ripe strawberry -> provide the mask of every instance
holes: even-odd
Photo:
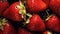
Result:
[[[28,23],[27,28],[28,29],[31,31],[37,31],[41,32],[45,30],[45,26],[44,22],[39,15],[35,14],[28,20],[30,21],[26,23]]]
[[[53,33],[49,31],[45,31],[45,32],[42,33],[44,34],[53,34]]]
[[[0,17],[2,13],[5,9],[7,9],[9,5],[9,2],[6,0],[0,0]]]
[[[8,9],[3,12],[3,17],[5,17],[11,20],[16,21],[22,21],[23,18],[24,20],[26,12],[25,7],[22,3],[20,0],[20,2],[16,2],[11,5]]]
[[[60,24],[59,19],[56,15],[53,15],[49,16],[46,20],[46,24],[47,28],[55,32],[60,32]]]
[[[50,0],[50,7],[53,12],[60,16],[60,0]]]
[[[47,4],[47,7],[49,5],[49,1],[51,0],[41,0]]]
[[[16,32],[14,28],[10,23],[10,22],[5,20],[5,17],[4,19],[0,19],[0,34],[16,34]]]
[[[0,31],[0,34],[2,34],[2,31]]]
[[[34,34],[30,32],[25,29],[20,27],[18,30],[18,34]]]
[[[28,0],[27,3],[27,8],[28,12],[32,13],[36,13],[41,12],[47,8],[47,4],[41,0]]]

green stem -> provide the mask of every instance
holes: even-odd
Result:
[[[30,18],[33,16],[29,13],[26,14],[28,17],[25,22],[23,22],[24,25],[23,26],[30,23]]]
[[[29,13],[25,14],[30,18],[33,16]]]
[[[48,14],[49,9],[47,9],[46,12],[47,16],[49,16],[49,12]]]
[[[46,21],[51,17],[48,11],[50,10],[48,8],[46,11],[47,16],[46,14],[46,18],[45,21]]]

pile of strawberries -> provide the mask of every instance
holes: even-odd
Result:
[[[60,0],[0,0],[0,34],[60,34]]]

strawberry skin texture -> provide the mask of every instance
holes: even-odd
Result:
[[[2,31],[0,31],[0,34],[2,34]]]
[[[9,7],[9,2],[8,1],[4,2],[1,2],[0,0],[0,14],[2,17],[2,14],[4,11],[5,10]]]
[[[13,26],[8,22],[9,23],[5,23],[7,24],[4,26],[3,34],[16,34],[16,32]]]
[[[47,21],[46,24],[47,28],[48,28],[53,31],[58,32],[60,32],[60,25],[59,18],[55,15],[51,16]]]
[[[43,33],[43,34],[47,34],[47,31],[46,31],[44,32]]]
[[[27,28],[31,31],[41,31],[41,32],[45,30],[45,26],[44,22],[39,15],[36,14],[34,15],[30,18],[30,21],[28,25],[27,24]]]
[[[30,32],[25,29],[20,27],[18,31],[18,34],[34,34]]]
[[[16,34],[16,32],[14,28],[10,23],[10,22],[7,21],[5,25],[3,27],[4,30],[0,30],[0,34]]]
[[[60,0],[50,0],[50,7],[53,12],[60,16]]]
[[[46,3],[41,0],[28,0],[27,3],[27,8],[28,12],[32,13],[36,13],[41,12],[47,8],[47,7]]]
[[[3,12],[3,17],[5,17],[14,21],[21,21],[22,20],[22,16],[23,15],[19,14],[19,8],[18,10],[17,5],[19,5],[19,2],[16,2],[12,4],[8,9]]]
[[[47,4],[47,9],[49,6],[49,1],[51,0],[41,0]]]

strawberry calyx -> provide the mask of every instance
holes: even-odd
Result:
[[[29,13],[25,14],[29,17],[26,21],[27,25],[30,21],[30,18],[33,16]]]
[[[50,17],[54,15],[52,14],[48,14],[50,13],[47,11],[51,11],[48,9],[45,11],[47,15],[45,21],[49,20]]]
[[[22,24],[26,25],[30,23],[30,18],[33,16],[29,13],[26,14],[28,17],[24,23]]]
[[[29,13],[25,14],[30,18],[33,16]]]
[[[46,18],[45,21],[49,20],[49,18],[53,16],[53,14],[52,14]]]
[[[3,30],[5,30],[3,28],[7,21],[5,18],[0,18],[0,29]]]
[[[23,19],[26,20],[26,8],[20,0],[20,4],[16,6],[18,7],[16,8],[19,8],[19,14],[21,14]]]
[[[21,0],[22,2],[22,3],[26,4],[27,0]]]

